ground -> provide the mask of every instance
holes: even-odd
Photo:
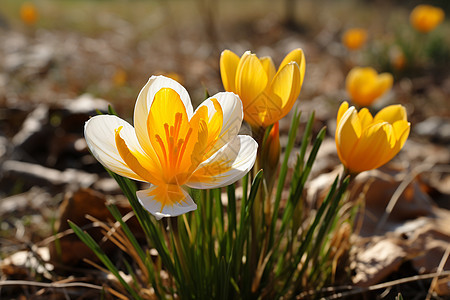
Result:
[[[321,192],[329,185],[329,179],[340,168],[334,144],[335,118],[340,102],[349,98],[345,90],[345,77],[352,67],[359,65],[393,73],[395,79],[393,90],[371,108],[376,111],[388,104],[401,104],[406,107],[412,128],[410,138],[398,156],[385,168],[360,175],[352,188],[354,201],[359,201],[364,190],[363,208],[351,239],[351,273],[341,282],[358,287],[349,291],[342,289],[343,297],[362,292],[369,299],[386,298],[393,299],[400,291],[406,299],[426,299],[432,278],[421,280],[421,275],[444,270],[447,276],[436,281],[431,295],[437,299],[450,295],[448,287],[450,263],[447,259],[450,239],[450,174],[450,106],[448,102],[450,95],[450,23],[446,21],[428,35],[417,34],[408,22],[409,11],[419,2],[363,1],[294,1],[293,15],[285,13],[289,1],[210,1],[206,0],[138,1],[51,1],[34,1],[39,19],[27,25],[19,14],[22,1],[2,0],[0,11],[0,162],[1,280],[21,279],[37,282],[63,281],[108,282],[98,270],[80,264],[80,259],[92,256],[85,250],[67,252],[63,266],[53,261],[51,267],[32,259],[55,255],[54,241],[69,228],[65,223],[69,211],[71,220],[83,221],[86,213],[101,219],[106,212],[103,205],[108,197],[127,204],[119,189],[88,151],[83,136],[83,124],[90,117],[112,105],[119,115],[131,121],[135,101],[140,89],[152,74],[162,74],[175,78],[187,88],[195,105],[199,104],[207,91],[212,94],[223,90],[219,69],[220,52],[227,48],[240,55],[248,49],[260,56],[270,55],[277,65],[290,50],[299,47],[304,50],[307,63],[304,83],[297,105],[304,112],[303,124],[311,111],[316,112],[315,133],[326,124],[328,131],[308,185],[309,201],[319,201]],[[369,31],[369,40],[361,50],[349,51],[341,42],[341,34],[349,27],[363,27]],[[16,285],[1,288],[0,295],[16,299],[44,297],[50,293],[45,288]],[[420,277],[406,284],[381,287],[370,293],[364,288],[415,275]],[[65,294],[76,299],[96,299],[96,292],[80,296],[90,288],[66,289]],[[395,52],[414,49],[403,66],[396,65]],[[280,124],[281,142],[284,146],[290,123],[288,115]],[[75,236],[65,241],[70,249],[84,249]],[[442,6],[449,15],[450,7],[446,1],[433,1],[435,5]],[[54,291],[55,300],[64,295]]]

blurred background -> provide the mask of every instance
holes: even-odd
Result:
[[[339,165],[333,139],[336,114],[341,101],[349,99],[344,86],[347,74],[354,66],[371,66],[379,72],[391,72],[394,77],[394,88],[371,108],[374,112],[389,104],[401,104],[406,106],[412,127],[410,139],[396,160],[400,170],[414,170],[419,166],[426,171],[416,172],[420,194],[428,202],[406,206],[414,210],[400,216],[398,220],[414,219],[431,213],[431,205],[448,210],[450,197],[449,155],[450,135],[450,26],[448,19],[428,33],[417,32],[408,20],[412,9],[422,1],[354,0],[281,0],[159,0],[38,0],[32,1],[0,0],[0,258],[35,245],[43,245],[44,239],[61,230],[60,217],[64,212],[61,204],[89,186],[88,199],[95,198],[95,191],[107,195],[120,195],[120,191],[88,151],[83,136],[83,123],[98,110],[106,112],[110,103],[120,116],[132,122],[134,104],[140,89],[151,75],[161,74],[174,78],[187,88],[195,105],[203,101],[206,89],[211,95],[223,90],[219,68],[220,53],[228,48],[240,56],[248,49],[260,56],[271,56],[277,66],[286,54],[298,46],[304,50],[306,58],[306,75],[297,106],[306,114],[316,110],[316,131],[327,124],[330,132],[315,170],[315,176],[329,172]],[[350,28],[364,28],[368,36],[358,49],[350,49],[342,41],[343,34]],[[442,0],[425,2],[441,8],[448,17],[450,11],[450,1]],[[286,136],[289,128],[289,118],[280,123],[281,135]],[[442,240],[445,246],[450,240],[448,231]],[[80,204],[80,215],[84,215],[87,208]],[[3,280],[10,274],[3,268]],[[435,258],[441,260],[442,250]]]

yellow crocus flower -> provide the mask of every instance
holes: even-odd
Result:
[[[243,102],[244,110],[244,118],[252,127],[261,127],[265,128],[281,119],[290,111],[296,100],[300,92],[304,78],[305,68],[305,58],[302,49],[295,49],[286,56],[277,71],[271,57],[265,57],[259,58],[249,51],[245,52],[240,58],[230,50],[224,50],[221,55],[220,62],[220,68],[222,80],[225,90],[231,92],[237,93]]]
[[[412,11],[410,15],[410,22],[413,27],[418,31],[423,33],[427,33],[431,31],[436,28],[439,24],[443,22],[445,15],[444,11],[440,8],[429,5],[423,4],[415,7]]]
[[[337,125],[335,138],[338,155],[342,163],[350,174],[355,174],[369,170],[375,169],[385,164],[393,158],[402,148],[410,132],[410,124],[407,120],[406,109],[401,105],[392,105],[385,108],[380,111],[373,117],[367,108],[363,108],[358,113],[354,106],[349,108],[348,102],[343,102],[339,109],[337,117]]]
[[[200,189],[217,188],[231,184],[246,174],[252,167],[256,158],[257,144],[250,136],[238,135],[243,116],[242,103],[236,94],[224,92],[216,94],[203,102],[194,112],[188,93],[178,82],[163,76],[152,76],[139,94],[134,111],[134,127],[127,122],[113,115],[101,115],[91,118],[85,125],[85,138],[92,153],[100,163],[117,174],[136,180],[150,183],[150,188],[138,191],[137,196],[141,204],[158,219],[165,217],[179,215],[196,209],[196,205],[184,187]]]
[[[366,43],[367,39],[367,30],[366,30],[362,28],[352,28],[345,31],[342,37],[342,43],[350,50],[357,50],[359,49]]]
[[[373,68],[369,67],[363,68],[359,67],[355,67],[348,73],[346,80],[346,89],[352,101],[359,106],[370,106],[376,99],[380,97],[393,87],[393,76],[389,73],[384,73],[378,74]]]
[[[25,2],[21,5],[20,10],[20,16],[22,21],[27,25],[32,25],[36,23],[39,18],[38,10],[34,4],[30,2]]]

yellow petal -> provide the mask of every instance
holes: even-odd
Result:
[[[376,88],[379,92],[379,96],[383,95],[385,93],[392,88],[393,82],[393,78],[392,74],[388,73],[383,73],[378,75],[377,83]]]
[[[250,104],[266,89],[268,82],[268,77],[260,61],[255,54],[251,54],[248,50],[242,57],[239,62],[237,69],[236,84],[236,93],[240,96],[245,108],[245,106]]]
[[[383,121],[388,122],[391,124],[395,123],[397,121],[401,120],[405,120],[406,122],[407,118],[406,109],[401,105],[391,105],[384,108],[377,113],[374,118],[374,122],[378,122]]]
[[[288,54],[287,54],[281,63],[278,69],[279,70],[281,70],[286,65],[293,61],[297,63],[302,71],[303,68],[302,78],[304,73],[305,59],[304,54],[302,49],[298,48],[293,50]]]
[[[159,170],[154,170],[152,164],[145,164],[151,168],[144,167],[142,163],[146,161],[144,155],[138,152],[131,152],[124,139],[120,135],[120,133],[123,128],[122,126],[115,130],[115,138],[116,146],[121,157],[128,167],[139,176],[143,179],[148,182],[157,183],[161,182],[161,178],[158,173]]]
[[[219,149],[224,145],[233,139],[239,132],[243,118],[243,109],[242,102],[236,94],[227,92],[221,92],[214,95],[221,107],[223,115],[223,122],[220,134],[218,138],[211,151],[215,152]],[[207,99],[204,103],[209,103]]]
[[[191,121],[191,125],[198,124],[195,128],[198,128],[197,137],[197,141],[192,151],[191,158],[191,164],[190,169],[193,171],[200,163],[213,154],[213,149],[219,138],[223,123],[223,112],[221,106],[216,98],[211,97],[202,103],[196,111]]]
[[[429,5],[423,4],[415,7],[412,11],[410,15],[410,21],[413,27],[417,30],[423,33],[426,33],[431,31],[443,21],[445,17],[445,12],[440,8]]]
[[[137,137],[142,147],[149,156],[157,156],[150,141],[150,133],[148,130],[147,121],[149,112],[156,94],[160,89],[169,88],[175,91],[180,97],[185,107],[189,119],[193,113],[193,107],[189,95],[184,87],[174,80],[163,76],[152,76],[140,92],[134,108],[134,125]]]
[[[362,108],[358,114],[361,124],[362,130],[363,130],[373,123],[373,118],[368,109],[366,108]]]
[[[122,131],[130,134],[126,135],[129,143],[135,152],[140,151],[145,152],[141,149],[134,132],[134,128],[127,122],[113,115],[101,115],[93,117],[86,122],[84,132],[86,141],[91,152],[98,161],[104,166],[110,170],[122,176],[145,182],[146,180],[134,172],[121,157],[117,148],[115,140],[115,130],[120,127],[123,127]]]
[[[348,167],[352,173],[357,173],[377,168],[383,165],[391,159],[396,154],[395,149],[396,139],[391,124],[386,122],[382,123],[378,123],[368,127],[363,133],[350,158],[348,162]]]
[[[347,78],[346,84],[347,90],[350,95],[351,99],[357,104],[362,106],[366,106],[371,104],[375,98],[372,94],[374,90],[373,88],[376,83],[377,74],[375,70],[371,68],[353,68],[350,72]]]
[[[366,41],[367,39],[367,30],[366,30],[362,28],[351,28],[344,32],[342,39],[343,44],[349,49],[352,50],[356,50],[362,47]]]
[[[352,158],[351,156],[354,148],[357,144],[361,136],[361,132],[362,130],[360,121],[357,113],[355,107],[350,107],[344,114],[337,125],[335,138],[336,142],[337,149],[339,157],[342,163],[347,167]],[[342,103],[345,107],[346,102]]]
[[[337,118],[337,123],[338,125],[344,113],[348,110],[349,106],[348,102],[344,101],[340,106],[338,111]]]
[[[172,178],[179,173],[179,167],[180,163],[184,158],[184,152],[186,140],[189,140],[189,134],[190,128],[185,106],[181,100],[179,94],[172,89],[168,88],[163,88],[156,93],[148,115],[147,124],[149,134],[149,138],[163,168],[163,175],[168,183],[174,179]]]
[[[393,127],[396,138],[398,142],[398,147],[401,149],[406,141],[409,135],[410,131],[410,123],[405,120],[401,120],[393,123]]]
[[[277,95],[281,100],[281,109],[283,110],[283,114],[280,118],[289,112],[296,100],[299,95],[301,88],[301,75],[299,67],[296,62],[291,62],[283,67],[276,75],[272,83],[271,89],[273,94]],[[279,120],[276,120],[270,124],[272,124]]]
[[[229,50],[224,50],[221,55],[220,60],[220,68],[221,76],[224,87],[226,91],[232,92],[236,92],[235,82],[236,80],[236,75],[237,67],[239,63],[239,58],[236,54]]]
[[[250,136],[238,135],[231,141],[220,149],[206,161],[199,165],[186,185],[193,188],[205,189],[222,187],[231,184],[241,178],[250,171],[255,162],[258,145]]]
[[[268,77],[268,82],[271,82],[274,77],[276,73],[276,69],[272,59],[270,58],[272,57],[262,57],[260,60],[264,69],[265,70]]]
[[[138,191],[136,194],[141,205],[154,216],[158,220],[164,217],[171,217],[180,215],[196,209],[197,206],[187,192],[177,185],[169,184],[164,184],[157,186],[152,185],[149,189]]]

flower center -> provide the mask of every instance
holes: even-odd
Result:
[[[167,176],[168,182],[174,183],[178,181],[177,175],[183,156],[186,151],[186,148],[192,133],[192,128],[189,128],[184,138],[179,136],[181,127],[182,119],[182,113],[176,113],[174,125],[170,126],[168,123],[164,123],[164,134],[162,137],[158,134],[155,134],[155,138],[160,148],[162,155],[162,159],[164,164],[164,168],[167,172]]]

